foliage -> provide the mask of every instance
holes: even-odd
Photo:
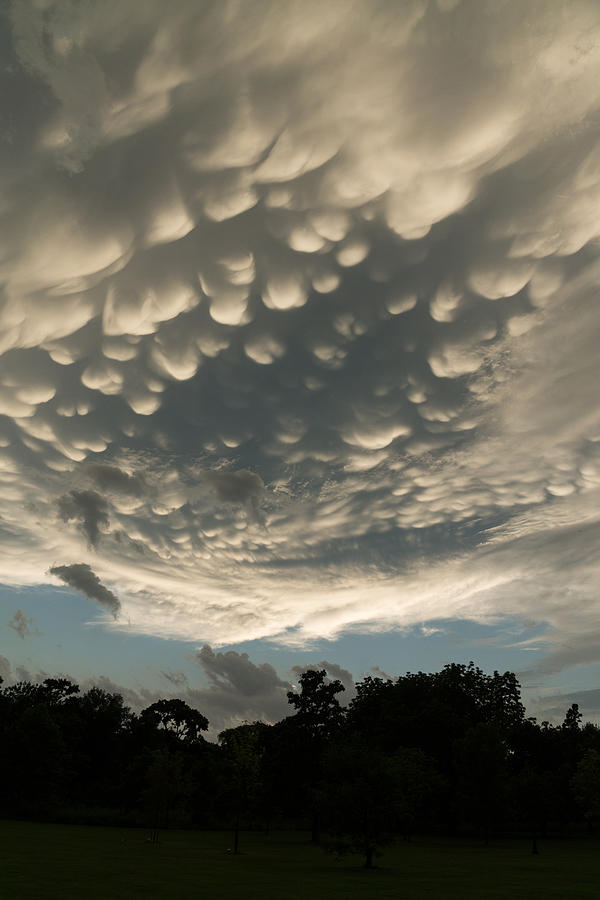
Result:
[[[391,839],[426,833],[477,834],[485,841],[509,831],[532,839],[578,826],[593,826],[600,817],[600,728],[583,720],[574,704],[558,728],[526,718],[516,677],[511,672],[486,674],[472,664],[448,664],[439,673],[407,673],[396,680],[366,677],[356,685],[356,692],[346,709],[338,701],[344,685],[327,677],[325,670],[310,670],[300,675],[299,690],[288,693],[291,714],[274,725],[247,722],[221,732],[217,745],[204,739],[208,722],[202,712],[175,698],[155,701],[138,715],[128,709],[120,695],[95,688],[82,693],[77,685],[63,677],[0,687],[0,764],[6,776],[0,796],[0,815],[52,820],[144,824],[156,831],[177,825],[233,828],[235,850],[244,829],[290,823],[310,830],[312,839],[348,852],[360,852],[368,866]]]
[[[201,732],[207,730],[209,722],[199,711],[192,708],[184,701],[180,699],[174,698],[160,700],[152,704],[143,711],[140,718],[142,726],[147,725],[152,729],[158,729],[182,741],[190,743],[195,743],[203,740]]]
[[[579,761],[571,781],[575,799],[587,822],[591,825],[600,819],[600,753],[594,749],[587,749]]]

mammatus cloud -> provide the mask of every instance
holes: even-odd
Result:
[[[72,588],[85,594],[87,599],[97,601],[111,613],[114,619],[118,618],[121,608],[121,604],[117,596],[106,587],[88,565],[83,563],[50,567],[49,573],[55,576]]]
[[[342,4],[271,2],[207,4],[126,0],[102,8],[65,0],[41,4],[13,3],[0,89],[7,99],[5,140],[0,146],[2,186],[0,283],[6,301],[0,314],[0,576],[11,583],[41,583],[49,558],[93,560],[94,576],[118,585],[132,630],[220,645],[260,637],[297,645],[345,631],[400,628],[444,616],[494,622],[506,614],[544,621],[549,656],[565,637],[586,656],[587,636],[597,634],[600,459],[598,275],[600,8],[596,0],[522,2],[415,0]]]
[[[40,634],[34,624],[35,620],[32,618],[28,618],[23,611],[19,609],[15,613],[12,619],[8,624],[19,636],[22,639],[33,634]]]

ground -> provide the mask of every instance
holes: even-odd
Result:
[[[496,841],[486,847],[473,841],[421,838],[387,849],[375,871],[364,871],[358,858],[337,859],[310,845],[305,833],[273,832],[269,836],[256,832],[242,834],[239,857],[227,852],[233,842],[228,832],[162,831],[159,845],[147,843],[148,832],[138,829],[49,825],[4,821],[0,823],[0,896],[12,900],[155,900],[189,900],[204,897],[222,900],[243,896],[245,900],[348,900],[422,900],[482,900],[489,897],[499,900],[581,900],[598,897],[600,878],[600,839],[541,841],[539,856],[532,856],[527,841]]]

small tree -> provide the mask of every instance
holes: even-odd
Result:
[[[336,732],[344,718],[344,712],[337,699],[337,694],[346,690],[340,680],[327,680],[327,674],[326,669],[321,670],[308,670],[300,675],[299,681],[301,689],[300,693],[291,691],[287,693],[288,702],[296,709],[296,720],[311,737],[322,740],[327,740]]]
[[[488,843],[491,830],[501,813],[505,780],[507,751],[501,734],[495,726],[484,723],[480,723],[468,730],[464,737],[454,742],[454,765],[461,804],[467,817],[481,832],[484,842]]]
[[[196,743],[203,740],[201,732],[207,730],[209,723],[205,716],[181,699],[174,698],[159,700],[142,711],[140,718],[141,724],[149,726],[188,744]]]
[[[141,798],[149,817],[151,828],[150,843],[159,843],[159,832],[161,828],[168,828],[170,811],[174,802],[182,789],[182,759],[180,755],[166,748],[147,751],[147,765],[144,778],[144,787]]]
[[[574,798],[583,814],[590,830],[595,822],[600,818],[600,753],[594,749],[588,749],[577,765],[576,771],[571,780]]]
[[[292,691],[287,694],[288,701],[296,710],[296,714],[286,720],[287,730],[291,732],[294,739],[295,749],[302,761],[300,771],[306,795],[310,798],[311,812],[311,839],[314,844],[319,842],[319,795],[316,788],[320,778],[322,758],[325,748],[338,732],[345,718],[345,711],[340,705],[336,695],[346,690],[340,680],[328,680],[326,669],[321,670],[308,670],[301,674],[299,681],[301,689],[300,694]]]
[[[225,791],[225,797],[231,801],[234,815],[234,844],[233,851],[236,855],[239,851],[239,837],[241,817],[246,812],[257,805],[261,787],[261,763],[264,751],[264,732],[270,727],[262,722],[246,723],[242,725],[222,731],[218,737],[219,743],[223,748],[227,763],[226,773],[229,780],[229,791]]]
[[[398,770],[394,762],[369,746],[358,737],[338,743],[328,750],[324,757],[323,775],[318,792],[329,838],[324,848],[340,855],[353,853],[364,855],[364,868],[373,869],[375,857],[380,854],[382,848],[393,841],[398,824],[399,788]]]

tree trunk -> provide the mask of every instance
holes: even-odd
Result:
[[[240,815],[238,810],[236,813],[234,828],[234,845],[233,850],[234,854],[238,854],[239,850],[239,829]]]
[[[369,869],[373,869],[373,849],[371,845],[367,845],[365,852],[365,861],[364,868]]]
[[[539,851],[537,841],[537,832],[535,828],[533,829],[532,838],[531,851],[532,855],[538,855]]]
[[[312,814],[311,831],[311,843],[318,844],[320,840],[319,827],[319,816],[317,811],[313,810]]]

